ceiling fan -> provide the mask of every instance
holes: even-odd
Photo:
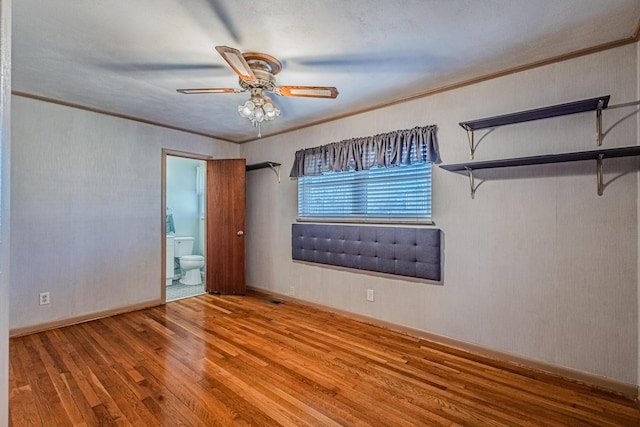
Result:
[[[217,46],[215,48],[239,77],[239,88],[212,88],[176,89],[179,93],[190,94],[233,93],[250,92],[252,98],[238,107],[238,112],[241,116],[249,119],[253,125],[259,128],[262,121],[275,119],[280,114],[280,110],[274,106],[272,101],[265,93],[271,93],[281,96],[320,98],[334,98],[338,97],[338,91],[335,87],[313,86],[276,86],[275,76],[283,69],[280,61],[274,57],[266,54],[255,52],[248,52],[242,53],[237,49],[225,46]]]

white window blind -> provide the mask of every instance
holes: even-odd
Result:
[[[384,168],[373,168],[361,171],[331,172],[315,176],[298,177],[298,215],[302,221],[306,218],[351,219],[383,219],[387,220],[396,219],[404,221],[422,221],[431,219],[431,162]]]

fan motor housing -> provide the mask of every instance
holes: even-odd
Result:
[[[282,69],[282,63],[276,58],[272,56],[263,53],[255,52],[248,52],[241,54],[245,60],[249,65],[252,70],[258,69],[262,69],[269,72],[274,75],[278,74]]]
[[[275,87],[275,75],[281,71],[282,65],[280,61],[274,57],[263,53],[255,52],[247,52],[242,54],[244,58],[256,77],[256,81],[250,81],[242,79],[239,79],[239,83],[242,88],[246,90],[250,90],[253,88],[261,88],[266,91],[272,91]]]
[[[274,75],[270,72],[263,70],[255,68],[252,65],[251,67],[256,79],[255,81],[250,81],[239,78],[239,84],[243,89],[247,90],[258,87],[264,89],[268,91],[272,91],[275,86],[275,79]]]

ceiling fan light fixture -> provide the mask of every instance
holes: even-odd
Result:
[[[259,107],[254,110],[254,117],[255,121],[259,122],[259,123],[263,121],[265,117],[264,110],[261,108]]]
[[[250,100],[249,100],[243,104],[238,106],[238,112],[240,116],[246,118],[250,118],[252,113],[255,109],[255,107],[254,103]]]
[[[272,120],[276,118],[280,113],[279,109],[275,108],[271,103],[265,103],[264,107],[263,108],[265,115],[266,120]]]
[[[238,112],[241,117],[249,119],[254,127],[258,127],[258,136],[261,137],[260,127],[260,123],[264,121],[269,121],[273,120],[280,115],[280,110],[273,105],[270,99],[261,94],[256,94],[251,97],[251,99],[238,106]]]

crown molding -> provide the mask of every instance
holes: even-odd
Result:
[[[210,134],[195,131],[162,123],[123,114],[113,112],[92,107],[42,96],[20,91],[13,90],[12,95],[21,97],[59,105],[114,117],[169,129],[201,136],[231,143],[236,143],[238,142]]]

